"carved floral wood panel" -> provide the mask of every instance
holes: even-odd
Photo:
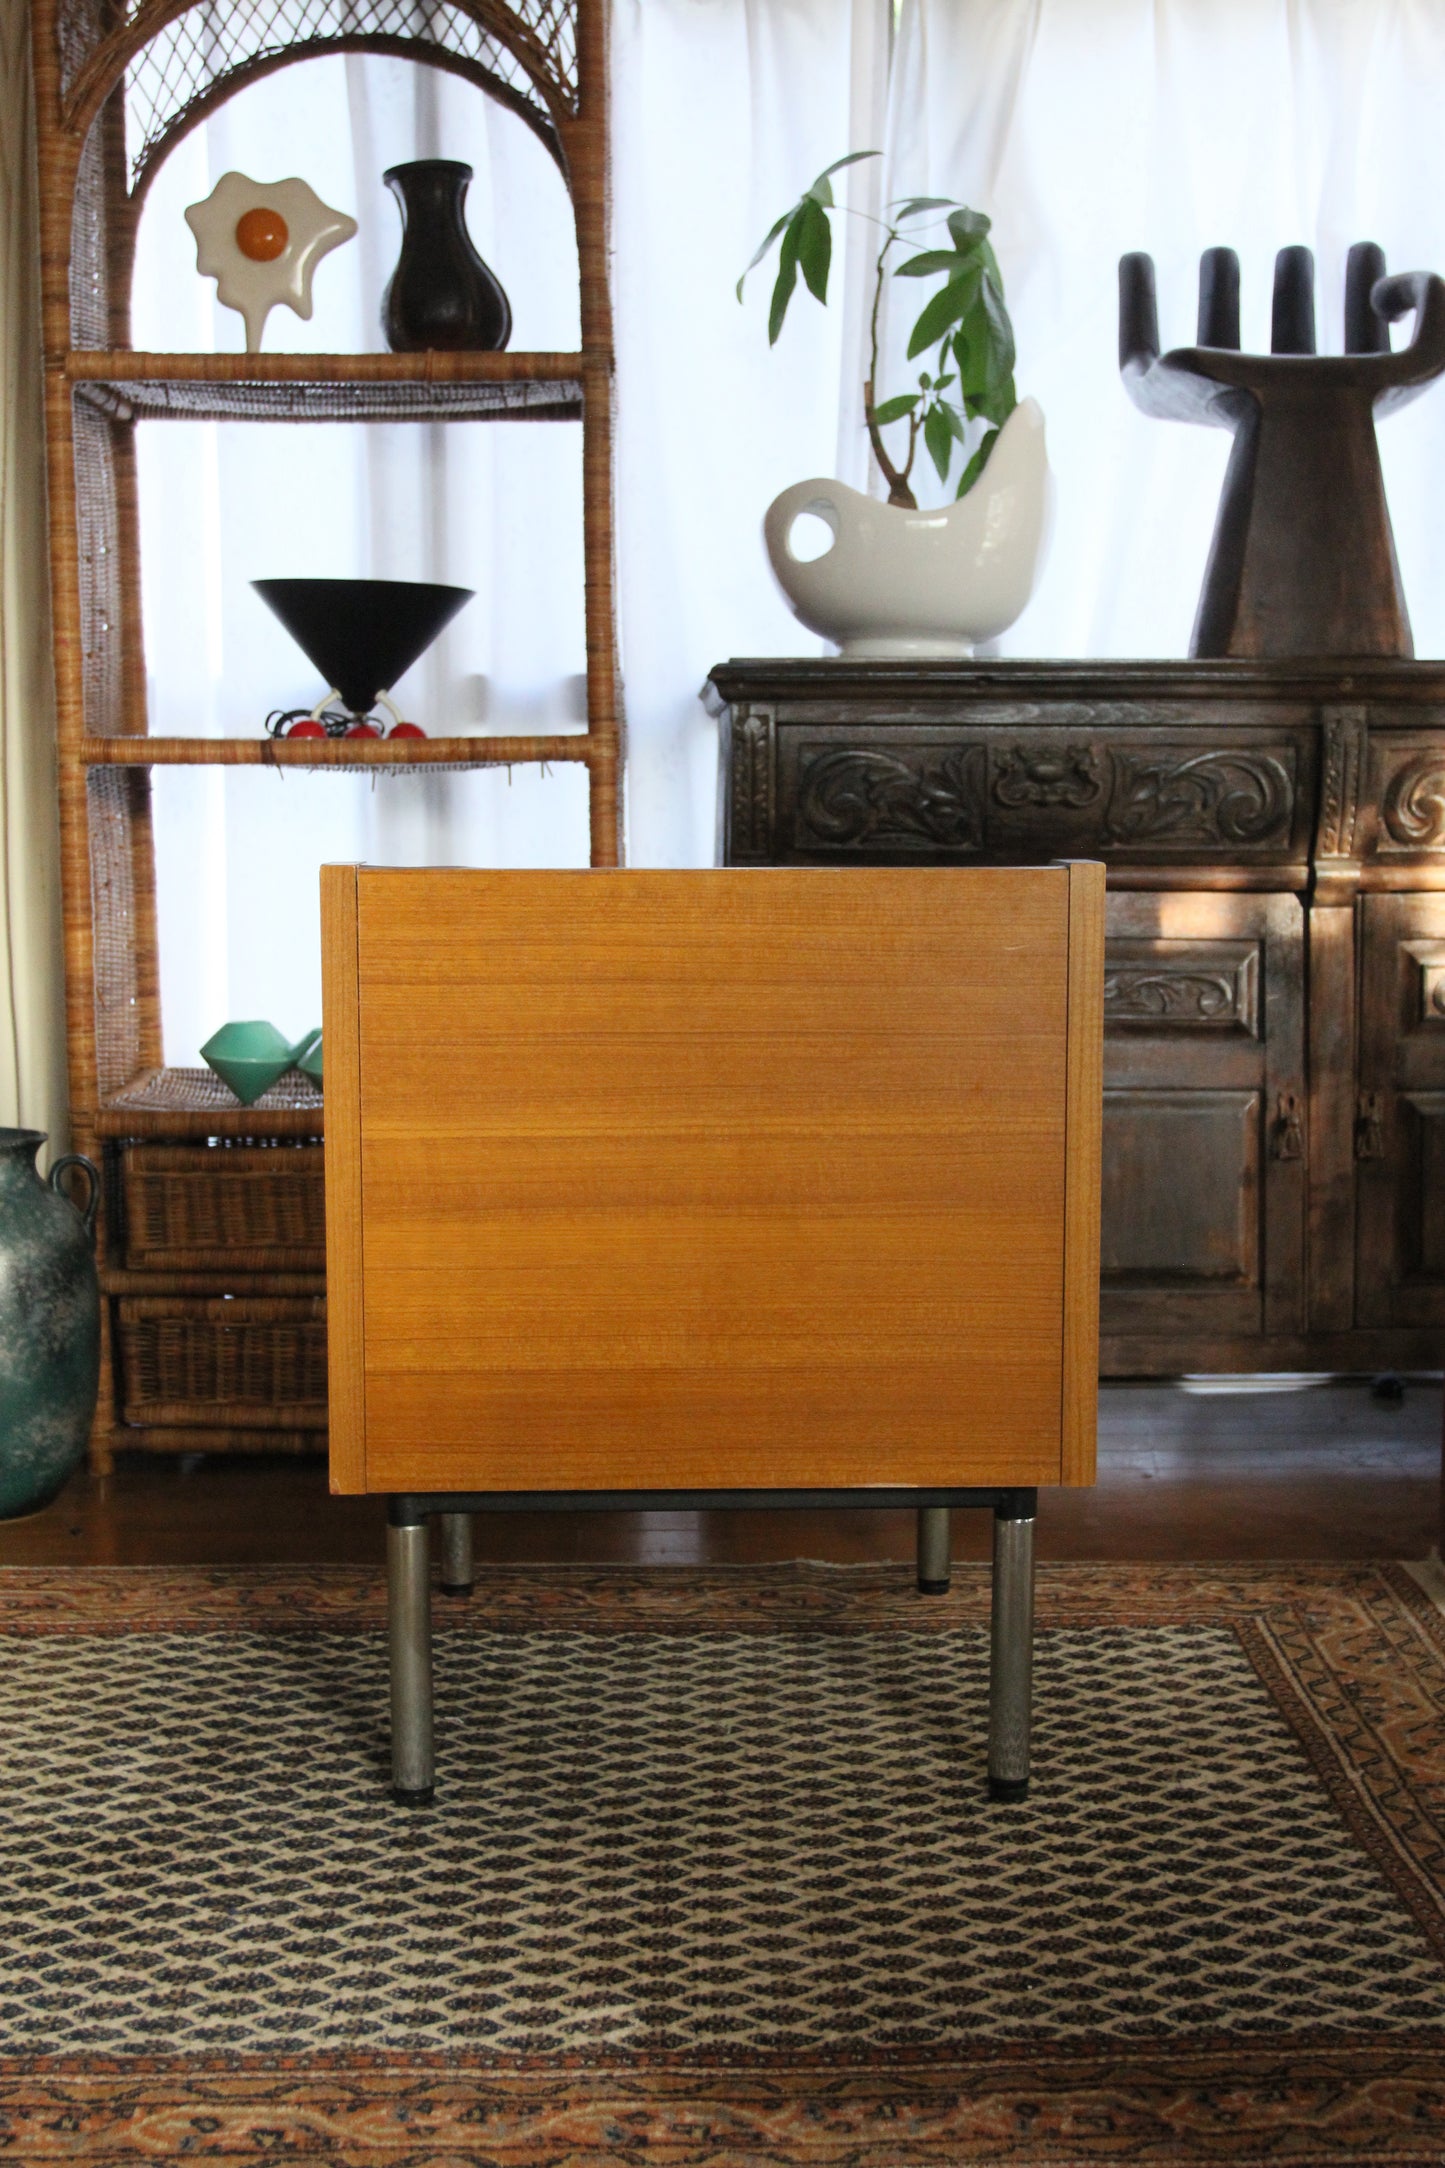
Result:
[[[1382,833],[1380,844],[1381,852],[1445,848],[1445,747],[1436,747],[1400,757],[1385,789],[1381,809]]]
[[[1227,942],[1162,938],[1157,940],[1110,940],[1107,945],[1104,1001],[1106,1031],[1196,1031],[1224,1032],[1255,1038],[1259,1033],[1258,993],[1259,949],[1257,941]]]
[[[1289,847],[1295,824],[1299,756],[1291,742],[1238,750],[1183,741],[1145,747],[1037,736],[939,745],[879,733],[877,743],[861,747],[798,736],[790,844],[796,850],[947,852],[968,855],[1013,848],[1026,835],[1035,847],[1118,854],[1206,849],[1276,856]]]

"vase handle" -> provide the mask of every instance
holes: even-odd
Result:
[[[47,1179],[53,1190],[72,1204],[72,1208],[80,1211],[85,1231],[93,1246],[96,1219],[100,1190],[100,1179],[97,1167],[86,1155],[71,1152],[56,1158],[50,1167]],[[75,1205],[61,1185],[61,1176],[71,1167],[83,1167],[88,1178],[88,1197],[83,1210]]]
[[[831,493],[832,485],[825,481],[817,480],[795,484],[781,493],[768,508],[764,518],[765,544],[776,569],[784,562],[790,565],[805,565],[832,554],[839,538],[839,513],[835,497]],[[826,550],[801,557],[792,548],[792,533],[797,520],[805,515],[815,517],[827,527],[832,538]]]

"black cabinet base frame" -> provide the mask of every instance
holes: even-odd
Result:
[[[1036,1489],[1025,1487],[870,1489],[456,1493],[392,1496],[388,1510],[388,1629],[390,1664],[393,1794],[400,1804],[420,1807],[432,1801],[435,1780],[428,1522],[441,1520],[442,1592],[458,1598],[469,1594],[473,1582],[472,1517],[475,1513],[751,1509],[916,1509],[918,1579],[921,1593],[942,1594],[950,1579],[950,1514],[953,1507],[991,1510],[994,1516],[990,1657],[988,1790],[991,1800],[1016,1803],[1027,1795],[1030,1744]]]

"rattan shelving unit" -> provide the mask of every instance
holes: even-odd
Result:
[[[205,1070],[166,1069],[161,1053],[150,769],[165,764],[421,769],[567,761],[587,768],[592,864],[619,862],[622,724],[615,641],[612,476],[613,349],[608,278],[607,0],[31,0],[37,116],[70,1097],[75,1147],[106,1159],[101,1248],[107,1351],[92,1460],[103,1471],[118,1444],[161,1450],[311,1449],[324,1444],[324,1261],[320,1214],[322,1095],[295,1073],[246,1110]],[[170,418],[265,421],[581,419],[588,719],[583,733],[509,738],[296,742],[147,735],[134,431]],[[367,49],[397,53],[466,77],[527,121],[555,157],[572,197],[579,253],[581,348],[577,353],[151,355],[131,350],[129,298],[137,219],[149,183],[180,136],[251,79],[304,57]]]

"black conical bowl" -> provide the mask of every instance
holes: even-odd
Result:
[[[424,652],[475,591],[439,584],[358,579],[286,578],[252,581],[252,586],[293,637],[329,687],[336,688],[349,711],[364,716]]]

